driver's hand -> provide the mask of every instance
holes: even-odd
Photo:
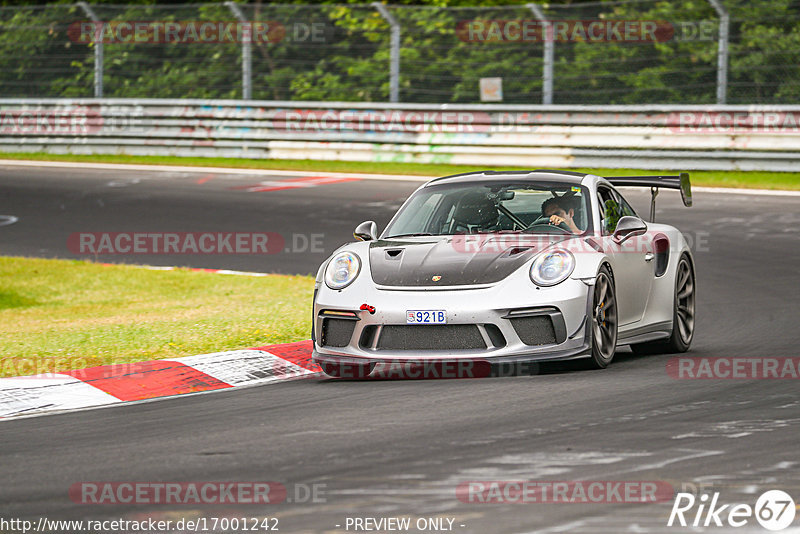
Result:
[[[563,223],[575,234],[581,233],[581,231],[574,222],[572,218],[568,214],[566,218],[555,214],[550,216],[550,223],[557,226]]]

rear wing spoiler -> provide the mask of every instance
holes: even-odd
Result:
[[[655,222],[655,200],[660,188],[674,189],[680,190],[683,203],[686,207],[691,207],[693,204],[690,177],[688,173],[684,172],[676,176],[657,175],[649,176],[635,176],[605,177],[612,185],[626,187],[626,186],[645,187],[651,187],[651,207],[650,218],[651,222]]]

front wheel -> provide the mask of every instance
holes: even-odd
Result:
[[[674,301],[673,308],[673,324],[671,336],[668,340],[643,343],[630,346],[635,354],[683,353],[687,351],[692,343],[695,325],[695,275],[689,259],[684,255],[680,259],[677,269]]]
[[[595,280],[591,321],[592,333],[592,350],[588,365],[592,368],[599,369],[607,367],[615,355],[618,329],[618,323],[617,304],[613,279],[607,267],[602,266]]]

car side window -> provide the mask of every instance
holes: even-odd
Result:
[[[603,198],[599,191],[598,191],[597,195],[597,199],[598,207],[600,218],[600,227],[601,231],[605,236],[606,232],[605,217],[604,202]]]
[[[611,190],[604,187],[598,188],[598,194],[600,205],[601,223],[604,235],[609,235],[614,232],[621,216],[621,209],[620,204]]]
[[[619,192],[617,190],[616,195],[619,203],[621,216],[630,216],[639,217],[635,211]]]

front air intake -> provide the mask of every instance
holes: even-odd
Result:
[[[381,350],[447,350],[486,349],[487,347],[477,325],[471,324],[457,324],[453,325],[385,325],[381,330],[376,349]]]

